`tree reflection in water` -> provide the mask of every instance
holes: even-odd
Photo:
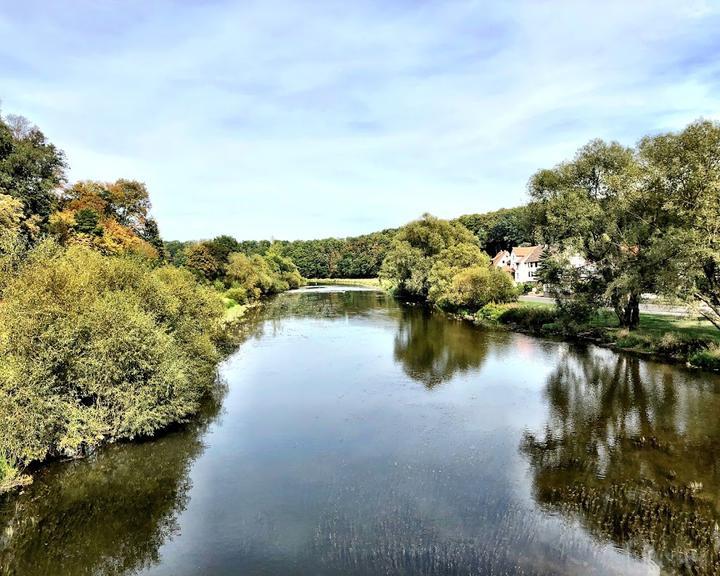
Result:
[[[395,338],[394,351],[395,359],[401,363],[407,375],[413,379],[423,383],[428,388],[432,388],[460,373],[479,368],[483,363],[488,351],[488,334],[463,322],[449,320],[446,316],[434,313],[421,307],[406,307],[401,309],[401,314]]]
[[[53,574],[116,575],[131,573],[157,563],[159,547],[177,531],[177,517],[185,508],[190,487],[188,472],[192,462],[202,451],[201,437],[204,430],[217,414],[220,403],[216,400],[210,403],[200,419],[186,428],[144,443],[119,445],[102,450],[88,460],[50,466],[22,495],[8,498],[0,508],[0,524],[3,530],[0,545],[1,575],[44,576]]]
[[[187,506],[191,484],[188,470],[203,451],[202,439],[209,425],[217,420],[228,388],[220,381],[200,413],[188,423],[144,442],[124,443],[104,448],[89,458],[70,463],[58,462],[39,472],[34,483],[21,494],[9,494],[0,500],[0,576],[45,576],[59,574],[88,575],[118,575],[135,573],[159,563],[159,548],[178,532],[178,516]],[[228,351],[248,339],[262,334],[262,324],[252,317],[228,339]]]
[[[535,499],[550,510],[578,519],[594,536],[612,542],[638,556],[651,557],[672,574],[720,574],[720,534],[718,530],[720,477],[717,456],[720,452],[719,379],[710,375],[700,380],[674,367],[653,363],[595,348],[579,353],[568,351],[548,380],[546,390],[550,413],[544,433],[525,435],[522,447],[530,462],[533,474]]]

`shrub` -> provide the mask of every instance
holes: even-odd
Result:
[[[16,469],[9,464],[3,455],[0,455],[0,485],[10,480],[17,475]]]
[[[476,314],[476,319],[492,322],[497,322],[499,318],[510,306],[506,304],[499,304],[491,302],[479,309]]]
[[[711,340],[704,338],[694,338],[684,335],[667,332],[655,344],[655,350],[660,354],[676,357],[687,357],[697,352],[703,351],[709,348],[712,344]]]
[[[245,304],[248,300],[248,292],[246,288],[238,287],[233,287],[225,291],[225,297],[232,300],[237,304]]]
[[[452,311],[476,311],[489,302],[501,303],[516,300],[516,295],[512,281],[507,274],[491,266],[487,255],[476,245],[467,243],[459,243],[442,250],[437,254],[424,260],[431,267],[425,278],[427,286],[427,300],[439,308]]]
[[[692,354],[689,360],[692,365],[708,370],[720,371],[720,346],[716,346],[707,350],[703,350]]]
[[[507,324],[534,331],[541,332],[545,325],[554,324],[558,319],[558,313],[555,308],[545,307],[516,306],[507,309],[498,317],[498,321],[503,324]]]
[[[291,260],[271,250],[264,256],[257,254],[250,256],[240,253],[232,253],[229,257],[229,262],[226,268],[226,278],[231,283],[233,288],[245,291],[245,297],[237,302],[244,302],[250,299],[256,299],[262,296],[274,294],[293,288],[301,286],[304,282],[297,269]]]
[[[628,330],[622,330],[617,333],[617,337],[615,343],[617,347],[622,348],[643,349],[648,350],[653,348],[653,341],[648,337],[629,332]]]
[[[189,272],[166,266],[153,269],[147,262],[127,257],[109,257],[76,245],[65,250],[48,241],[33,249],[5,283],[0,302],[0,434],[0,456],[21,466],[57,454],[76,454],[107,440],[148,435],[197,411],[202,398],[214,384],[223,304],[213,289],[200,287]]]

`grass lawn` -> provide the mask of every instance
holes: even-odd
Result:
[[[710,322],[702,318],[695,318],[683,317],[652,313],[640,312],[640,327],[632,333],[641,336],[646,336],[657,340],[667,333],[673,333],[691,338],[707,338],[715,340],[720,343],[720,331]],[[617,316],[609,310],[601,310],[598,318],[588,323],[592,326],[606,328],[612,332],[619,330]],[[520,301],[517,305],[522,307],[533,308],[541,308],[554,307],[553,303]]]
[[[554,308],[556,304],[552,303],[543,302],[527,301],[519,301],[518,304],[523,307],[538,308]]]
[[[720,331],[708,321],[700,318],[688,318],[640,312],[640,327],[634,332],[639,335],[645,335],[656,338],[660,337],[664,334],[669,332],[683,335],[693,338],[711,338],[720,342]],[[599,318],[591,323],[592,325],[610,328],[618,328],[617,316],[608,311],[602,311]]]

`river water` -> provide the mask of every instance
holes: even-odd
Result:
[[[0,503],[0,573],[26,576],[111,574],[184,575],[258,575],[711,574],[720,573],[719,499],[720,495],[720,378],[597,348],[551,341],[500,331],[485,331],[416,307],[402,306],[380,292],[323,287],[285,294],[272,301],[250,328],[247,341],[222,365],[217,397],[195,421],[150,441],[111,446],[86,460],[51,465],[39,473],[33,485]]]

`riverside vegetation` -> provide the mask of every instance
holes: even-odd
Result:
[[[586,338],[618,347],[688,361],[703,368],[720,370],[720,123],[699,119],[680,131],[647,136],[631,147],[595,139],[579,149],[572,159],[536,173],[528,180],[529,204],[486,214],[471,214],[446,222],[428,217],[404,227],[356,238],[275,243],[277,251],[298,256],[300,271],[310,277],[380,277],[399,296],[470,317],[480,323],[501,323],[534,333]],[[488,254],[534,243],[546,246],[537,278],[556,300],[553,310],[521,306],[496,307],[515,298],[511,286],[489,267]],[[643,295],[649,293],[688,307],[688,314],[703,316],[703,331],[683,329],[678,323],[655,321],[655,330],[644,330],[639,306]],[[572,265],[573,256],[582,256],[585,265]],[[248,247],[262,252],[262,242]],[[606,309],[613,311],[614,321],[608,317]]]
[[[29,481],[27,468],[58,456],[75,457],[89,453],[105,442],[151,436],[172,423],[185,421],[197,412],[215,386],[217,365],[224,345],[230,342],[226,319],[239,316],[237,304],[247,305],[266,295],[299,286],[303,281],[291,260],[270,250],[264,255],[225,254],[225,261],[208,276],[201,267],[205,253],[194,245],[189,248],[189,265],[182,268],[169,264],[144,184],[122,179],[112,183],[85,181],[66,186],[64,155],[39,130],[20,117],[0,117],[0,417],[0,492]],[[230,317],[224,309],[234,308]]]
[[[720,370],[720,123],[699,119],[680,131],[644,137],[633,147],[595,139],[579,149],[572,159],[536,173],[528,181],[530,200],[526,205],[484,214],[469,214],[444,223],[429,216],[404,227],[353,238],[304,241],[232,241],[236,250],[252,256],[272,250],[296,260],[301,274],[310,278],[346,279],[379,277],[399,296],[473,318],[480,323],[500,323],[541,334],[590,339],[619,347],[686,361],[704,368]],[[506,311],[495,306],[515,299],[509,285],[488,269],[488,255],[532,243],[546,246],[536,278],[556,300],[554,310],[515,305]],[[671,322],[654,322],[665,329],[644,330],[640,310],[642,296],[653,292],[667,302],[688,306],[688,314],[704,317],[702,335]],[[167,245],[180,261],[187,255],[181,242]],[[228,238],[220,237],[205,244],[212,250]],[[582,256],[585,266],[572,265],[572,256]],[[608,317],[606,309],[613,311],[614,321]]]
[[[661,333],[644,332],[639,306],[641,294],[652,292],[697,304],[710,325],[720,328],[720,124],[698,120],[680,132],[644,138],[635,149],[597,140],[580,149],[573,160],[534,174],[529,183],[531,202],[525,206],[446,221],[427,215],[400,228],[353,238],[287,242],[239,241],[227,235],[199,242],[162,242],[145,185],[131,180],[66,184],[64,155],[24,119],[8,116],[0,122],[0,485],[4,488],[25,481],[22,470],[51,457],[84,455],[105,442],[150,435],[195,413],[211,388],[224,339],[223,320],[236,319],[259,298],[303,285],[304,277],[377,278],[401,299],[422,303],[482,323],[500,323],[535,333],[580,337],[682,359],[712,370],[720,367],[720,329],[698,337],[674,329]],[[554,309],[513,305],[520,291],[506,273],[490,266],[489,252],[535,242],[548,246],[539,277],[556,298]],[[579,268],[569,265],[572,253],[584,256],[589,265]],[[615,312],[617,329],[607,321],[607,307]]]

